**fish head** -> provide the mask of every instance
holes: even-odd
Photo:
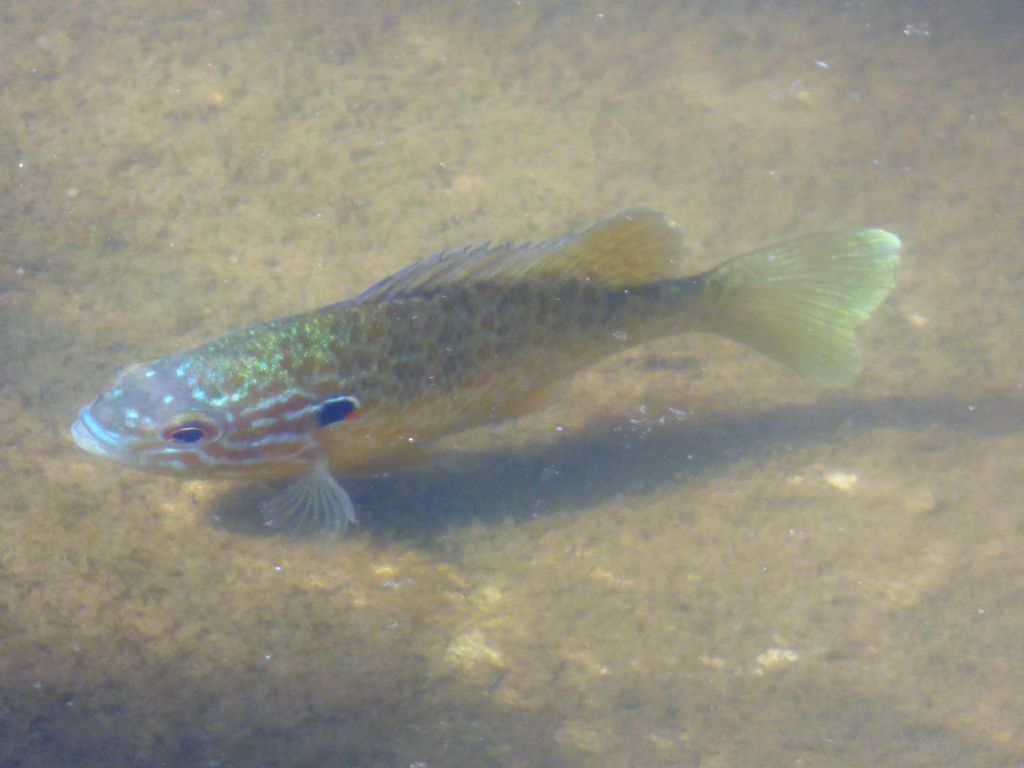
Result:
[[[282,432],[279,420],[262,411],[256,425],[241,406],[236,392],[226,392],[197,382],[198,376],[192,366],[173,357],[134,365],[121,370],[111,388],[83,408],[71,428],[72,439],[85,451],[132,467],[167,474],[198,477],[290,474],[304,470],[316,445],[302,428]]]

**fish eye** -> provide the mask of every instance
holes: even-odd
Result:
[[[216,424],[204,417],[195,414],[191,414],[184,418],[178,419],[164,427],[161,433],[163,439],[170,442],[185,444],[192,444],[207,440],[212,440],[219,436],[220,431]]]

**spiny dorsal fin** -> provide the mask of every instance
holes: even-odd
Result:
[[[561,240],[535,244],[487,246],[440,253],[408,267],[386,278],[356,297],[355,301],[395,299],[459,284],[500,283],[539,280],[572,280],[595,281],[610,287],[637,286],[680,276],[684,261],[682,238],[678,230],[664,215],[648,209],[635,208],[626,210],[605,219],[579,234]]]

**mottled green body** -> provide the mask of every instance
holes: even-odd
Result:
[[[192,379],[214,403],[235,396],[238,409],[290,393],[270,414],[343,395],[359,399],[359,415],[336,427],[319,431],[319,444],[328,452],[331,468],[341,471],[370,467],[395,459],[440,436],[472,426],[518,414],[534,406],[552,384],[597,359],[663,333],[679,323],[682,292],[699,286],[696,281],[614,289],[592,282],[567,280],[520,284],[485,282],[427,290],[415,296],[349,301],[249,329],[198,348],[182,358]],[[251,421],[269,416],[267,412],[256,411]],[[275,467],[267,465],[260,471],[273,472]]]

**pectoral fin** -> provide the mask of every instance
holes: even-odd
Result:
[[[293,481],[279,493],[264,503],[261,510],[266,527],[279,531],[301,535],[317,535],[333,537],[342,535],[349,524],[357,522],[353,503],[343,488],[330,474],[326,460],[320,459],[311,471]]]

